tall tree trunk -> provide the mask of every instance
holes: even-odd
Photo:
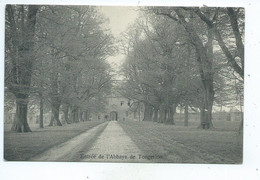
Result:
[[[42,128],[44,127],[43,120],[43,98],[41,93],[40,95],[40,124],[39,124],[41,129]]]
[[[158,108],[154,108],[153,111],[153,122],[158,122],[158,110],[159,112]]]
[[[16,117],[11,129],[12,131],[21,132],[31,132],[31,130],[28,124],[27,119],[27,109],[28,101],[26,97],[20,96],[20,98],[18,97],[16,97]]]
[[[213,127],[212,118],[212,109],[214,98],[213,81],[213,79],[208,81],[207,80],[203,80],[204,89],[203,104],[202,108],[201,109],[201,115],[205,116],[203,118],[201,117],[201,123],[200,128],[205,129],[209,129]]]
[[[72,108],[71,113],[71,120],[74,124],[75,122],[75,110],[76,109]]]
[[[68,124],[70,124],[71,123],[68,116],[69,112],[69,108],[68,105],[65,105],[63,110],[65,122]]]
[[[15,15],[11,4],[6,6],[7,15],[6,17],[8,21],[10,26],[10,30],[13,36],[10,41],[12,44],[11,52],[15,54],[10,56],[15,57],[11,59],[12,63],[12,69],[11,74],[12,72],[11,82],[7,85],[9,90],[15,95],[16,99],[16,118],[14,122],[11,130],[19,132],[30,132],[31,130],[29,127],[27,120],[28,100],[31,83],[32,69],[34,61],[34,55],[33,51],[34,45],[34,39],[36,19],[36,15],[38,10],[38,6],[28,6],[28,11],[27,16],[25,16],[24,7],[25,6],[21,5],[21,11],[19,12],[23,20],[20,22],[21,26],[15,21]],[[24,21],[24,17],[28,17],[26,21]],[[19,38],[19,34],[22,34],[22,38]],[[18,27],[20,26],[20,30]]]
[[[154,110],[153,106],[151,106],[150,111],[149,118],[150,116],[150,121],[153,121],[153,108]]]
[[[89,118],[89,113],[90,115],[89,110],[85,110],[85,120],[87,121],[91,120]]]
[[[51,105],[52,115],[51,120],[49,126],[58,125],[58,126],[62,126],[62,125],[59,119],[59,111],[61,103],[61,100],[59,92],[58,77],[58,72],[54,72],[56,71],[52,72],[51,83],[51,90],[50,94],[51,98]],[[52,60],[53,64],[56,62],[54,62],[55,56],[54,49],[52,49],[54,57]]]
[[[88,110],[84,110],[86,111],[83,111],[82,117],[82,121],[88,121],[89,120],[88,115]]]
[[[174,115],[176,111],[176,105],[174,104],[172,105],[167,108],[168,110],[168,115],[166,123],[169,124],[173,124],[174,125],[175,124],[174,119]]]
[[[72,121],[75,123],[79,122],[79,115],[78,117],[79,113],[78,112],[78,108],[76,107],[75,106],[72,110]]]
[[[141,109],[140,102],[138,102],[138,116],[140,122],[141,120]]]
[[[144,117],[143,121],[152,121],[152,106],[150,104],[146,103],[144,103],[145,110],[144,111]]]
[[[159,109],[159,121],[160,123],[164,123],[166,120],[166,109],[164,105],[161,105]]]
[[[204,104],[201,108],[200,106],[200,123],[199,128],[205,129],[206,120],[205,119],[205,109]]]
[[[214,37],[213,33],[213,29],[208,29],[208,42],[206,43],[207,55],[208,59],[203,61],[203,63],[205,66],[205,71],[203,75],[201,73],[201,77],[204,89],[204,100],[205,114],[205,118],[204,116],[205,124],[201,127],[204,129],[208,129],[213,127],[212,120],[212,109],[214,98],[213,75],[214,73],[212,68],[213,58],[213,37]]]
[[[74,112],[74,122],[78,123],[79,121],[79,117],[78,108],[76,108]]]
[[[213,99],[214,93],[213,93],[209,91],[207,91],[209,92],[204,95],[204,104],[202,109],[201,110],[201,121],[200,128],[205,129],[209,129],[213,127],[212,118],[212,113]]]
[[[80,123],[82,121],[82,117],[83,113],[80,108],[79,110],[78,108],[78,118]]]
[[[184,16],[180,10],[176,9],[175,11],[178,16],[181,23],[184,27],[187,32],[188,32],[190,40],[194,43],[197,55],[197,60],[199,67],[200,75],[203,86],[204,92],[204,100],[203,98],[204,105],[204,109],[205,113],[203,119],[203,124],[200,125],[201,128],[206,129],[213,127],[212,122],[212,108],[214,97],[213,82],[213,78],[214,72],[212,67],[213,59],[213,46],[212,44],[214,36],[215,29],[211,26],[207,26],[208,34],[208,41],[205,46],[196,31],[186,20]]]
[[[51,119],[49,126],[57,125],[58,126],[62,126],[62,124],[59,119],[59,115],[60,103],[56,102],[57,103],[52,103],[51,108],[52,110],[52,114]]]
[[[185,104],[184,111],[185,113],[184,126],[188,126],[188,121],[189,117],[188,106],[189,105]]]
[[[236,78],[235,81],[235,85],[236,93],[239,98],[239,102],[240,112],[241,120],[240,125],[238,129],[239,136],[240,135],[242,134],[243,136],[243,120],[244,122],[243,114],[243,110],[242,106],[243,106],[242,100],[243,100],[241,93],[241,92],[238,87],[237,85]]]
[[[207,110],[206,112],[208,120],[206,128],[208,129],[213,127],[212,118],[212,111],[214,98],[213,83],[213,79],[212,82],[212,86],[211,84],[207,90],[208,91],[207,93],[207,97],[206,110]]]
[[[169,124],[174,124],[173,114],[173,110],[171,106],[167,107],[166,111],[167,109],[166,116],[166,122],[164,123]]]
[[[169,115],[169,110],[166,106],[164,112],[165,113],[165,117],[163,123],[167,123],[167,119]]]
[[[82,111],[82,120],[83,122],[86,121],[86,112],[84,111]]]

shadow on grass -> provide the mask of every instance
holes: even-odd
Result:
[[[222,125],[218,123],[218,128],[211,130],[204,130],[196,128],[194,123],[193,127],[183,127],[171,125],[167,125],[150,122],[120,122],[120,124],[125,131],[135,143],[141,151],[142,150],[145,154],[156,154],[165,157],[163,162],[182,163],[204,163],[231,164],[237,164],[242,163],[243,147],[243,143],[242,138],[239,138],[236,130],[237,123],[230,124],[229,130],[222,126],[226,126],[224,121]]]
[[[84,126],[82,125],[83,123],[77,124],[72,124],[68,126],[52,127],[44,129],[37,129],[36,131],[25,133],[19,133],[8,131],[4,133],[4,156],[5,160],[10,161],[25,161],[29,159],[37,154],[41,153],[50,148],[67,141],[80,134],[104,122],[105,121],[92,121],[88,122],[84,122]]]

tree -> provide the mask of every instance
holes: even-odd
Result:
[[[230,65],[239,76],[243,79],[244,79],[244,45],[243,41],[244,25],[244,9],[242,8],[234,8],[228,7],[230,8],[219,9],[221,8],[211,8],[214,14],[214,16],[211,20],[210,17],[206,15],[205,14],[201,8],[196,8],[191,11],[194,11],[203,22],[207,25],[210,30],[211,28],[219,45],[226,57]],[[230,44],[225,43],[224,39],[223,39],[219,29],[218,30],[218,25],[222,23],[221,21],[227,14],[229,18],[230,23],[226,23],[226,31],[231,31],[229,30],[228,29],[230,25],[232,29],[231,33],[234,37],[237,51],[236,50],[235,57],[232,53],[230,46]],[[236,60],[236,57],[240,58],[238,59],[240,60]],[[220,17],[219,19],[217,18]]]
[[[96,7],[88,6],[81,7],[79,6],[23,6],[24,5],[14,6],[8,5],[6,9],[6,59],[5,64],[6,68],[5,79],[5,84],[7,91],[11,92],[15,95],[17,108],[17,120],[13,127],[14,130],[21,131],[30,131],[27,121],[27,117],[28,102],[39,108],[40,114],[40,127],[43,127],[43,109],[51,109],[52,113],[52,117],[50,121],[50,125],[62,125],[59,117],[61,107],[64,111],[66,123],[69,123],[68,114],[70,108],[73,117],[71,122],[81,121],[85,112],[85,119],[91,110],[98,111],[98,107],[104,106],[105,98],[110,91],[112,82],[112,77],[111,68],[105,60],[109,56],[115,52],[111,32],[104,26],[105,20]]]
[[[185,36],[179,36],[183,31],[182,27],[177,24],[173,24],[163,17],[146,16],[146,19],[137,21],[137,25],[132,28],[126,37],[128,38],[128,46],[125,47],[127,59],[123,67],[123,73],[125,77],[125,82],[122,89],[124,90],[123,96],[129,99],[133,99],[144,104],[144,120],[152,120],[152,116],[154,113],[154,121],[170,124],[174,124],[174,114],[183,94],[184,89],[189,87],[189,85],[186,86],[182,77],[190,76],[191,70],[186,68],[191,57],[189,53],[185,50],[190,46]],[[158,114],[160,115],[158,119]]]
[[[201,27],[199,32],[195,28],[194,24],[192,20],[194,20],[197,22],[192,13],[187,12],[181,8],[155,8],[151,10],[157,15],[161,15],[167,17],[172,20],[181,24],[184,28],[188,36],[196,51],[198,66],[199,64],[199,70],[201,79],[203,86],[203,103],[201,109],[200,107],[201,113],[201,128],[206,129],[213,127],[212,120],[212,109],[214,98],[214,86],[213,88],[214,71],[212,66],[214,57],[213,50],[213,32],[211,28],[204,28],[200,22]],[[204,34],[207,38],[205,43],[204,36],[200,36],[201,32],[207,32]],[[204,13],[211,15],[210,10]]]
[[[61,105],[65,116],[66,123],[77,122],[81,119],[84,112],[87,112],[86,106],[88,101],[92,98],[102,94],[99,92],[104,92],[111,79],[109,72],[109,66],[104,62],[106,58],[114,52],[111,34],[107,30],[103,29],[104,19],[97,11],[95,7],[85,6],[87,7],[71,6],[48,6],[42,14],[41,12],[41,31],[39,35],[44,43],[43,49],[47,50],[50,61],[49,65],[47,69],[50,73],[48,78],[50,86],[47,88],[52,108],[53,117],[50,122],[51,125],[56,122],[56,124],[61,125],[59,121],[59,112]],[[71,111],[71,120],[68,119],[69,108]]]
[[[6,48],[5,50],[7,55],[6,60],[12,62],[9,63],[11,71],[5,79],[5,83],[8,90],[14,94],[16,99],[16,119],[12,127],[12,131],[23,132],[30,132],[31,130],[27,122],[27,118],[28,100],[30,90],[32,71],[33,66],[34,62],[34,50],[35,38],[34,40],[35,30],[36,18],[39,7],[31,5],[27,6],[23,5],[7,5],[6,8]]]

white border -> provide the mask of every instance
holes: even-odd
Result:
[[[0,97],[1,101],[0,106],[0,124],[3,125],[3,93],[4,89],[3,85],[4,79],[4,13],[5,4],[11,3],[12,4],[75,4],[98,5],[121,5],[125,6],[129,5],[134,6],[154,5],[171,6],[200,6],[204,5],[211,6],[240,6],[246,8],[246,36],[245,53],[246,57],[245,70],[245,119],[244,142],[244,161],[242,165],[209,165],[187,164],[143,164],[109,163],[50,163],[46,162],[42,163],[26,162],[4,162],[2,158],[3,156],[3,126],[0,126],[0,152],[1,156],[0,161],[0,179],[6,180],[9,179],[15,179],[19,180],[24,179],[28,180],[55,179],[69,180],[106,179],[170,179],[176,178],[183,179],[207,179],[216,180],[214,179],[229,180],[233,179],[240,180],[248,179],[251,180],[260,180],[260,119],[258,118],[260,110],[259,104],[260,96],[260,12],[260,0],[197,0],[195,3],[194,0],[163,0],[138,0],[133,1],[127,0],[99,0],[94,1],[88,0],[54,0],[8,0],[0,3],[0,57],[1,61],[0,66],[1,73],[0,80]]]

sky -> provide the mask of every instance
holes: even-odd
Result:
[[[100,9],[101,13],[102,13],[109,19],[109,23],[108,25],[110,28],[113,35],[118,39],[120,38],[120,34],[126,30],[130,24],[134,22],[138,15],[137,9],[136,7],[122,6],[101,6]],[[107,60],[110,64],[113,69],[117,71],[124,61],[125,57],[125,55],[121,54],[115,54],[117,55],[108,58]]]

